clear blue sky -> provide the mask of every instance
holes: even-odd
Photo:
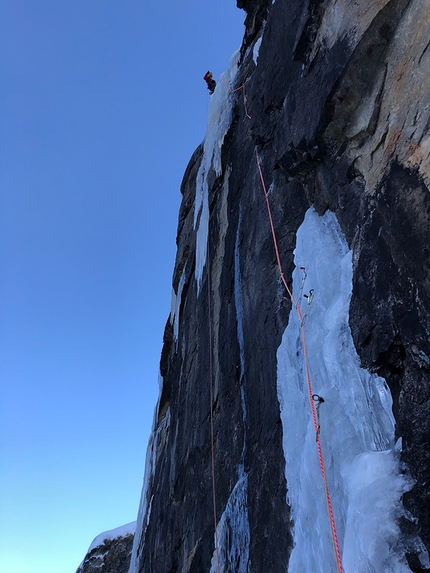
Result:
[[[208,98],[202,75],[210,68],[216,78],[228,67],[230,56],[242,43],[244,13],[236,8],[235,0],[164,0],[3,0],[0,5],[0,528],[0,573],[74,573],[95,535],[136,519],[147,441],[158,391],[158,367],[164,326],[169,313],[180,183],[189,158],[204,136]]]

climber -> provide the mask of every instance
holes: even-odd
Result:
[[[204,76],[203,79],[206,81],[208,90],[209,90],[209,94],[212,95],[215,89],[216,85],[216,83],[212,76],[212,72],[208,71]]]

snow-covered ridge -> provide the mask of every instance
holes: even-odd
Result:
[[[406,573],[410,571],[405,559],[405,549],[399,541],[398,519],[402,514],[401,495],[413,485],[400,471],[397,446],[394,442],[394,422],[391,394],[384,380],[360,367],[348,324],[349,306],[352,290],[352,256],[334,214],[329,211],[321,218],[311,207],[298,231],[293,278],[293,297],[301,303],[305,321],[307,348],[313,391],[325,399],[320,408],[320,436],[345,573]],[[336,569],[323,484],[320,470],[303,360],[298,313],[294,306],[278,352],[278,393],[281,409],[288,498],[293,524],[294,547],[290,558],[289,571],[293,573],[308,571],[315,573],[328,573]],[[303,295],[310,293],[310,289],[314,289],[313,301]]]
[[[106,540],[110,541],[120,537],[123,537],[130,534],[134,534],[136,530],[136,521],[134,521],[119,527],[102,533],[95,537],[90,546],[87,553],[91,552],[94,549],[102,545]]]

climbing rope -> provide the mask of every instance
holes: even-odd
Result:
[[[302,300],[303,292],[307,275],[305,267],[301,266],[300,269],[301,270],[303,271],[303,275],[300,288],[299,291],[299,296],[297,300],[297,304],[300,305]]]
[[[307,300],[307,304],[305,312],[302,318],[302,320],[303,324],[305,320],[309,311],[310,306],[313,301],[314,295],[314,289],[310,289],[309,294],[303,294],[304,298],[308,299]]]
[[[213,513],[214,521],[215,549],[217,565],[217,573],[220,573],[219,549],[217,527],[217,512],[216,493],[215,470],[215,456],[214,433],[213,397],[213,371],[212,356],[213,352],[212,345],[211,305],[211,290],[210,269],[209,244],[207,247],[207,274],[208,296],[208,318],[209,340],[209,374],[210,396],[210,422],[211,444],[211,463],[212,485]]]
[[[255,148],[256,159],[261,182],[266,202],[267,209],[280,277],[297,312],[300,321],[302,345],[309,398],[312,416],[316,437],[319,461],[324,487],[329,520],[336,563],[338,573],[343,573],[342,563],[337,534],[331,499],[328,486],[324,461],[320,439],[320,428],[319,424],[313,396],[316,396],[313,391],[310,375],[305,332],[305,318],[313,298],[313,291],[307,296],[308,300],[308,304],[304,316],[301,310],[300,304],[294,298],[285,278],[282,266],[277,239],[274,226],[270,203],[258,153],[257,148]],[[302,288],[304,284],[302,280]]]
[[[212,491],[214,526],[215,546],[215,550],[217,566],[217,573],[220,573],[219,546],[217,527],[217,511],[216,492],[215,469],[215,455],[214,432],[214,421],[213,404],[214,400],[213,393],[213,359],[212,336],[211,313],[211,291],[210,268],[209,245],[207,247],[207,274],[208,296],[208,318],[209,340],[209,374],[210,396],[210,423],[211,445],[211,469]],[[229,81],[223,75],[223,79],[227,82],[230,92],[233,93],[242,89],[246,116],[251,119],[246,107],[246,97],[243,85],[233,90]],[[209,108],[209,95],[207,104]]]
[[[229,80],[224,76],[220,78],[225,81],[227,84],[229,88],[230,93],[234,93],[238,91],[243,90],[243,97],[245,113],[247,118],[251,120],[251,116],[248,114],[247,107],[247,102],[245,90],[245,85],[242,85],[234,89],[231,86],[231,84]]]
[[[284,274],[267,190],[264,179],[257,148],[255,148],[257,166],[265,198],[280,279],[284,286],[297,312],[300,321],[301,337],[305,369],[310,404],[317,445],[319,462],[324,486],[326,502],[337,569],[337,573],[343,573],[342,562],[332,504],[327,481],[325,466],[320,439],[320,416],[319,407],[325,400],[313,392],[309,366],[305,332],[305,320],[314,295],[313,289],[309,290],[309,295],[303,295],[304,284],[306,277],[306,271],[304,267],[300,267],[305,273],[300,289],[299,300],[295,300]],[[213,411],[213,385],[212,362],[212,338],[210,297],[211,293],[209,265],[209,247],[208,250],[208,261],[207,265],[208,285],[209,338],[210,359],[209,363],[210,395],[211,450],[212,464],[212,481],[215,536],[215,544],[217,563],[217,571],[220,573],[220,568],[217,529],[217,521],[215,476],[214,434]],[[233,89],[229,81],[223,76],[228,85],[231,94],[242,90],[246,118],[251,119],[247,109],[247,102],[245,90],[245,84]],[[300,306],[302,296],[309,300],[304,315]]]
[[[294,298],[291,290],[286,281],[283,270],[280,256],[278,246],[271,210],[270,205],[268,194],[265,183],[258,154],[257,148],[255,148],[256,158],[258,168],[266,202],[268,213],[272,236],[276,254],[277,264],[281,280],[285,287],[291,300],[296,308],[299,308],[297,303]]]

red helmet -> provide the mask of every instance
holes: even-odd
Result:
[[[212,72],[208,71],[204,76],[203,79],[206,81],[210,80],[212,77]]]

